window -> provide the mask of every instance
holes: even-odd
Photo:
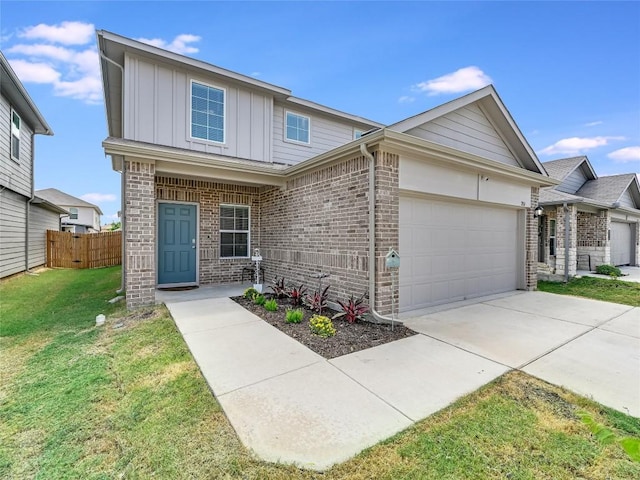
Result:
[[[549,255],[555,256],[557,254],[555,253],[556,247],[556,220],[554,219],[550,219],[549,222]]]
[[[290,112],[286,112],[286,139],[297,142],[305,143],[309,144],[310,132],[310,118],[305,116],[295,114]]]
[[[353,139],[356,140],[361,138],[364,132],[362,130],[354,129],[354,135]]]
[[[72,219],[78,219],[78,209],[74,207],[70,207],[72,208],[69,208],[69,218]]]
[[[16,112],[12,110],[11,115],[11,156],[15,161],[19,161],[20,155],[20,140],[21,118]]]
[[[249,256],[249,206],[220,205],[220,257],[224,258],[233,257],[241,257],[245,258]]]
[[[191,88],[191,137],[209,140],[215,142],[224,143],[225,137],[224,127],[225,121],[225,90],[212,87],[192,81]]]

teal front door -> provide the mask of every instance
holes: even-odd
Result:
[[[158,285],[196,283],[196,254],[197,250],[196,235],[197,213],[195,205],[171,203],[160,203],[158,217]]]

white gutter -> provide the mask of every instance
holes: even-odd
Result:
[[[393,324],[394,319],[382,315],[375,310],[375,274],[376,270],[375,265],[376,260],[375,255],[375,160],[372,154],[367,150],[366,143],[360,143],[360,152],[369,160],[369,309],[369,313],[378,321]]]

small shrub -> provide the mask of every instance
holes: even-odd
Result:
[[[274,312],[278,310],[278,305],[276,300],[274,299],[269,299],[271,300],[267,300],[264,304],[264,307],[267,311]]]
[[[336,318],[344,317],[349,323],[353,323],[359,320],[363,320],[363,316],[369,309],[367,305],[363,305],[365,294],[364,294],[355,301],[352,294],[350,298],[345,304],[338,300],[338,304],[343,308],[343,312],[338,313],[331,318],[335,320]]]
[[[254,297],[253,302],[257,305],[263,305],[266,303],[266,299],[264,295],[260,294],[258,294]]]
[[[253,301],[258,294],[259,296],[259,292],[255,289],[256,288],[250,287],[244,291],[243,295],[245,299],[251,300]]]
[[[297,323],[295,324],[301,323],[302,320],[304,316],[304,312],[300,309],[299,308],[297,309],[291,309],[287,310],[285,317],[285,321],[288,323]]]
[[[596,273],[598,274],[614,276],[614,277],[618,277],[622,276],[622,273],[620,269],[612,265],[608,265],[604,264],[606,265],[598,265],[596,268]]]
[[[287,291],[285,285],[285,280],[283,276],[280,280],[279,278],[275,277],[274,281],[270,287],[277,299],[278,298],[285,298],[287,295]]]
[[[294,287],[286,291],[287,295],[291,300],[292,305],[297,306],[302,305],[304,296],[307,290],[302,284],[298,287]]]
[[[312,294],[314,295],[307,295],[304,300],[305,305],[311,310],[318,313],[321,316],[323,309],[327,307],[327,300],[328,296],[327,292],[330,286],[327,286],[321,294],[317,291]]]
[[[325,316],[319,315],[314,315],[310,320],[310,327],[313,333],[325,338],[331,337],[337,333],[332,323],[331,319]]]

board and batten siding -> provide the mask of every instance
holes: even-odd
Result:
[[[434,119],[407,131],[405,133],[436,143],[444,145],[508,165],[521,166],[487,117],[477,105],[471,104]]]
[[[371,128],[367,126],[339,122],[317,114],[312,114],[305,110],[288,107],[280,103],[275,103],[274,107],[273,128],[273,162],[288,164],[296,164],[354,140],[354,129],[367,130]],[[285,112],[290,112],[298,115],[302,115],[310,118],[310,144],[305,144],[285,140]]]
[[[0,192],[0,278],[17,273],[25,270],[25,243],[26,211],[28,198],[24,196],[7,189],[5,189]]]
[[[637,208],[629,190],[627,189],[621,197],[620,200],[620,205],[624,207],[635,209]]]
[[[251,160],[271,161],[271,139],[273,98],[248,88],[243,88],[227,80],[204,76],[159,63],[153,63],[145,59],[127,55],[125,59],[125,91],[131,93],[125,96],[125,125],[124,138],[144,142]],[[191,80],[225,90],[225,140],[224,144],[204,140],[191,137]]]
[[[46,264],[46,242],[47,230],[52,230],[59,231],[60,218],[59,214],[32,204],[30,205],[29,228],[29,242],[28,246],[29,252],[29,268],[37,267]]]
[[[581,168],[576,168],[571,174],[566,177],[562,184],[556,187],[556,190],[566,193],[573,194],[579,190],[583,186],[587,179],[584,173]]]
[[[11,113],[11,106],[5,97],[0,97],[0,186],[4,187],[22,195],[27,196],[31,196],[31,179],[32,173],[31,150],[31,146],[33,139],[33,130],[25,122],[21,114],[20,149],[20,158],[18,163],[11,158],[10,151]]]

